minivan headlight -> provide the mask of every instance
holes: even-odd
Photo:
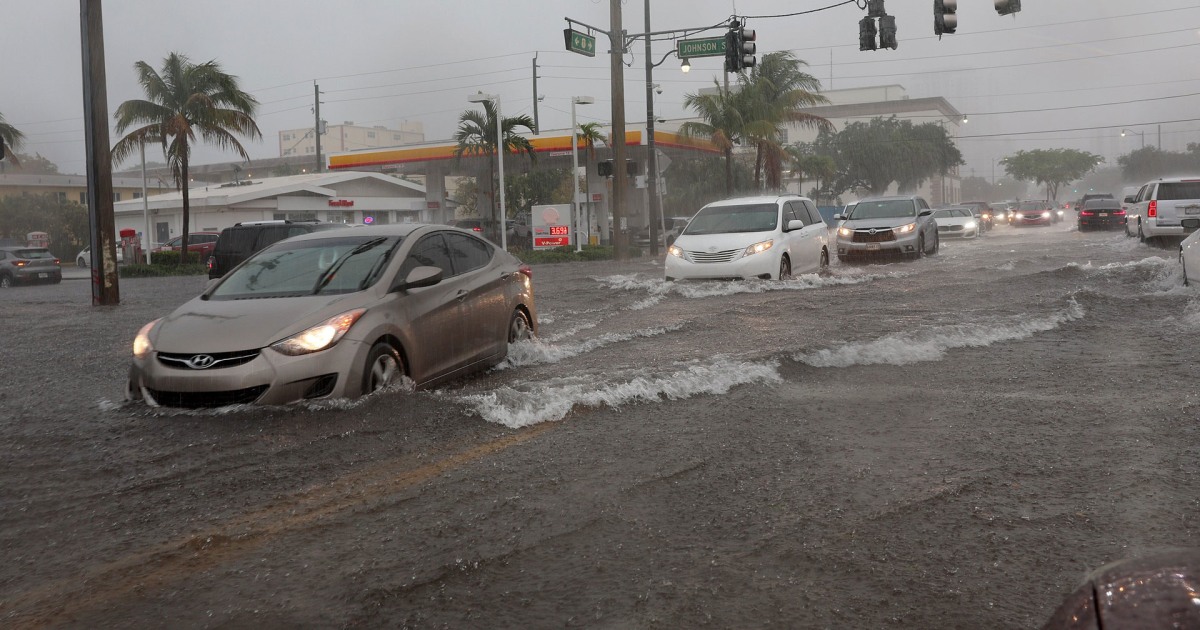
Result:
[[[270,346],[280,353],[291,356],[297,356],[326,349],[336,344],[365,311],[365,309],[356,309],[335,316],[324,322],[275,343]]]
[[[668,254],[676,257],[683,258],[683,250],[679,247],[675,245],[670,245],[667,250]]]
[[[148,336],[150,331],[161,321],[161,318],[150,322],[141,327],[135,336],[133,343],[133,357],[140,359],[145,358],[149,353],[153,351],[153,346]]]
[[[765,241],[759,242],[749,246],[744,252],[744,256],[748,256],[766,251],[773,246],[773,240],[767,240]]]
[[[915,230],[917,225],[915,222],[904,225],[895,228],[895,232],[898,234],[906,234],[911,232]]]

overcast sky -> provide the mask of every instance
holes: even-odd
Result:
[[[914,97],[942,96],[970,117],[959,142],[968,163],[962,172],[991,178],[993,161],[1019,149],[1066,147],[1094,151],[1114,165],[1117,156],[1146,143],[1160,145],[1174,151],[1200,140],[1200,8],[1195,0],[1024,0],[1022,12],[1001,18],[990,0],[959,0],[959,32],[937,39],[933,34],[932,0],[886,0],[886,10],[897,18],[899,50],[858,51],[857,23],[866,13],[852,3],[805,15],[773,17],[838,4],[836,0],[651,0],[652,31],[681,29],[725,22],[732,14],[748,16],[748,27],[757,30],[759,53],[788,49],[807,62],[826,90],[899,83]],[[569,128],[571,95],[594,95],[597,104],[578,108],[580,121],[611,121],[609,64],[604,41],[595,59],[563,51],[562,31],[567,17],[601,28],[609,28],[609,0],[111,0],[103,4],[109,117],[121,102],[143,96],[131,68],[139,59],[157,67],[172,50],[199,61],[216,60],[262,103],[257,117],[264,139],[245,143],[253,158],[278,157],[278,130],[312,126],[313,82],[323,90],[321,114],[328,122],[392,126],[406,120],[423,122],[427,140],[449,139],[471,92],[500,93],[504,114],[533,113],[532,61],[536,53],[539,65],[540,121],[543,130]],[[0,113],[27,136],[25,152],[45,155],[67,174],[85,171],[79,2],[70,0],[0,0]],[[673,57],[654,70],[664,92],[656,101],[656,113],[667,118],[684,117],[683,96],[711,84],[720,72],[720,58],[697,59],[687,76]],[[626,116],[631,125],[645,120],[643,43],[626,56]],[[644,31],[644,0],[625,0],[624,26],[630,33]],[[194,163],[237,161],[235,155],[198,147]],[[654,43],[655,62],[674,47],[668,40]]]

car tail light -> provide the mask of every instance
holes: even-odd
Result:
[[[1122,210],[1117,210],[1111,213],[1115,216],[1120,215],[1125,215],[1126,213],[1124,209],[1120,209]]]
[[[1085,210],[1080,212],[1081,217],[1082,216],[1094,216],[1095,213],[1091,211],[1087,211]]]
[[[23,267],[27,266],[28,262],[29,261],[21,260],[15,260],[12,264],[16,267]]]
[[[61,264],[61,263],[60,259],[56,258],[54,260],[54,264],[57,266]]]
[[[1157,201],[1153,200],[1149,202],[1147,209],[1147,217],[1157,217]]]
[[[519,266],[518,272],[524,275],[531,280],[532,278],[532,269],[528,264],[523,264]]]
[[[482,228],[480,227],[472,227],[472,231],[478,232],[482,232]]]
[[[215,257],[211,256],[207,259],[206,263],[206,267],[208,270],[212,270],[215,265]]]

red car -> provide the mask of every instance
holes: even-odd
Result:
[[[206,260],[212,251],[220,234],[219,232],[211,232],[204,231],[200,232],[191,232],[188,236],[188,252],[198,252],[200,256],[200,260]],[[176,236],[152,250],[152,252],[161,252],[178,251],[181,245],[182,240],[182,236]]]
[[[1011,222],[1013,226],[1038,225],[1050,225],[1056,221],[1056,210],[1049,201],[1022,201],[1015,210]]]

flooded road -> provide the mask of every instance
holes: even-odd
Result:
[[[998,228],[977,241],[943,243],[941,254],[916,262],[832,266],[831,274],[780,281],[664,283],[661,260],[534,266],[542,337],[515,348],[508,362],[487,374],[429,391],[404,391],[283,408],[173,411],[122,402],[130,343],[139,326],[170,311],[203,288],[202,277],[122,280],[119,307],[93,308],[85,281],[0,291],[0,326],[7,377],[0,384],[5,465],[0,474],[0,618],[7,627],[259,626],[268,627],[882,627],[1026,628],[1040,626],[1091,567],[1166,548],[1200,545],[1199,349],[1200,299],[1182,280],[1174,250],[1151,248],[1117,232],[1077,232],[1070,222],[1046,228]]]

